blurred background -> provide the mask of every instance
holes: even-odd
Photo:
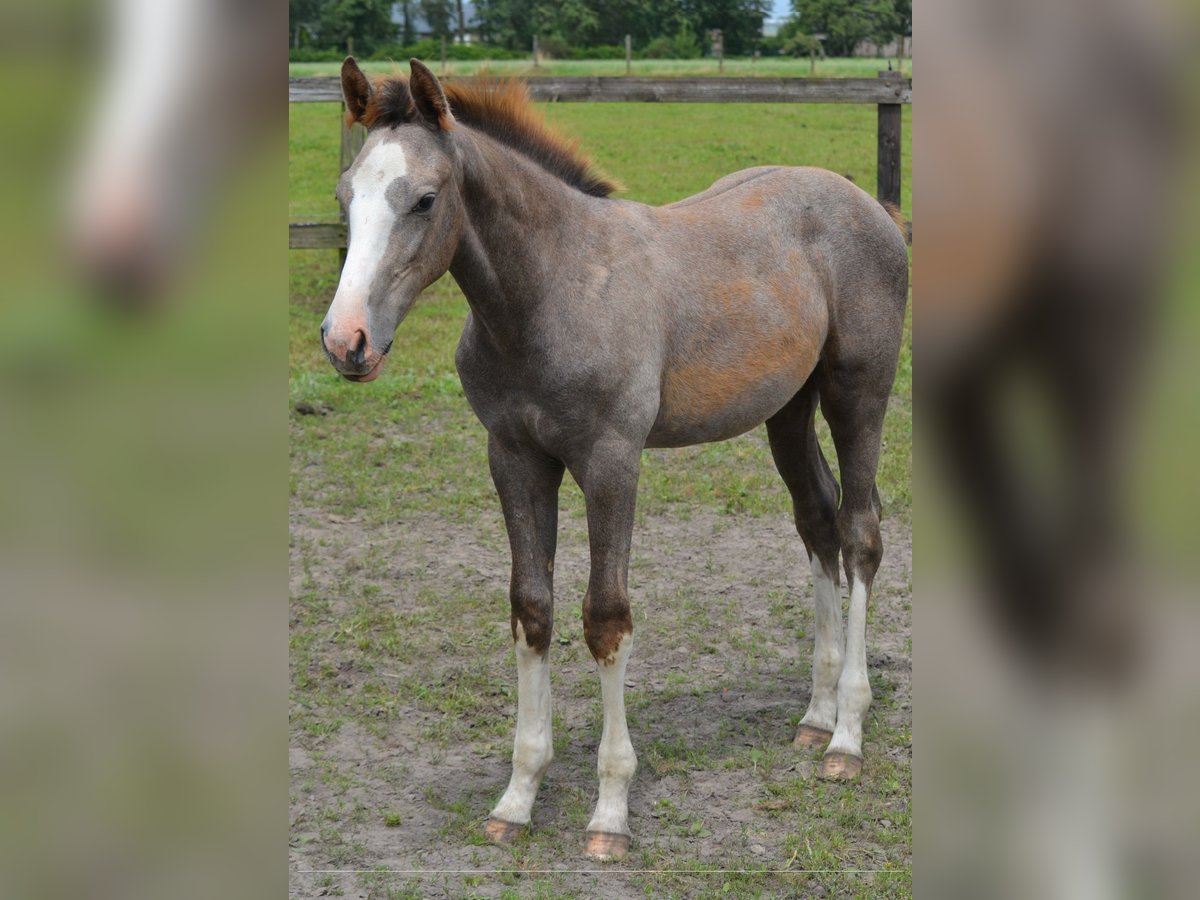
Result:
[[[305,42],[281,3],[126,0],[111,4],[42,0],[0,8],[4,284],[0,309],[0,891],[5,896],[259,896],[284,889],[286,711],[287,289],[284,48]],[[1196,528],[1200,368],[1197,303],[1197,10],[1181,0],[923,0],[915,11],[924,36],[915,183],[913,305],[919,366],[916,537],[916,881],[923,896],[1191,896],[1189,852],[1200,838],[1194,746],[1200,727]]]
[[[5,201],[0,223],[0,661],[0,896],[275,896],[285,891],[281,849],[286,842],[286,332],[285,9],[276,3],[125,0],[109,4],[49,0],[0,6],[0,148]]]
[[[914,350],[918,358],[914,608],[916,881],[923,895],[1052,897],[1187,896],[1194,894],[1191,852],[1200,836],[1193,748],[1200,724],[1196,535],[1198,426],[1196,153],[1197,21],[1193,4],[1117,0],[989,3],[923,0],[918,12],[924,48],[921,125],[914,141],[914,222],[923,257],[913,272]]]

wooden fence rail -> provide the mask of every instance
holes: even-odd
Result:
[[[895,73],[883,73],[892,77],[870,78],[759,78],[713,77],[691,78],[595,77],[531,77],[524,79],[533,100],[547,102],[767,102],[903,104],[912,103],[912,81]],[[289,101],[294,102],[341,102],[340,80],[335,77],[289,78]],[[450,83],[464,78],[446,77],[443,81]]]
[[[877,144],[877,197],[899,206],[901,185],[901,105],[912,103],[912,80],[894,72],[881,72],[878,78],[720,78],[560,77],[532,77],[525,79],[532,100],[546,102],[706,102],[773,103],[857,103],[877,105],[878,115]],[[296,249],[346,248],[346,224],[341,221],[289,222],[289,248]],[[289,78],[289,102],[342,102],[340,82],[337,77]],[[349,129],[341,125],[341,172],[349,167],[365,141],[365,131],[359,124]]]

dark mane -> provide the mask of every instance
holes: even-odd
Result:
[[[456,120],[483,133],[528,157],[568,184],[589,195],[604,197],[619,189],[617,185],[602,174],[578,147],[578,141],[565,138],[546,126],[542,117],[531,104],[525,85],[519,81],[476,78],[442,84]],[[395,76],[378,79],[361,121],[366,127],[380,126],[387,127],[414,122],[419,119],[406,78]]]

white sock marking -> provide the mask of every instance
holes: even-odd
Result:
[[[842,671],[843,649],[842,609],[838,586],[830,573],[826,573],[818,557],[814,555],[811,559],[815,604],[816,632],[814,642],[812,672],[813,687],[809,707],[800,723],[832,732],[837,722],[837,684]]]
[[[599,663],[604,711],[603,731],[598,753],[599,797],[595,811],[587,827],[588,831],[630,835],[628,824],[628,792],[637,762],[627,727],[624,700],[624,685],[627,663],[632,647],[632,635],[626,633],[610,661]]]
[[[492,818],[519,824],[529,824],[531,811],[540,782],[553,757],[551,699],[548,655],[542,656],[526,643],[523,627],[518,622],[515,646],[518,672],[518,708],[512,774],[508,788],[491,813]]]
[[[838,683],[837,695],[838,709],[836,728],[826,752],[841,752],[861,757],[862,722],[871,700],[871,693],[867,671],[865,645],[866,613],[869,596],[867,587],[859,578],[852,578],[847,621],[846,650],[843,668]]]

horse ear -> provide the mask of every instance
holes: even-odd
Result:
[[[372,94],[372,89],[370,83],[352,56],[348,56],[343,62],[341,70],[341,83],[343,96],[347,111],[348,124],[362,121]]]
[[[454,126],[454,120],[447,98],[436,76],[419,60],[414,58],[410,60],[411,75],[410,80],[410,88],[417,110],[428,123],[442,130],[449,130]]]

